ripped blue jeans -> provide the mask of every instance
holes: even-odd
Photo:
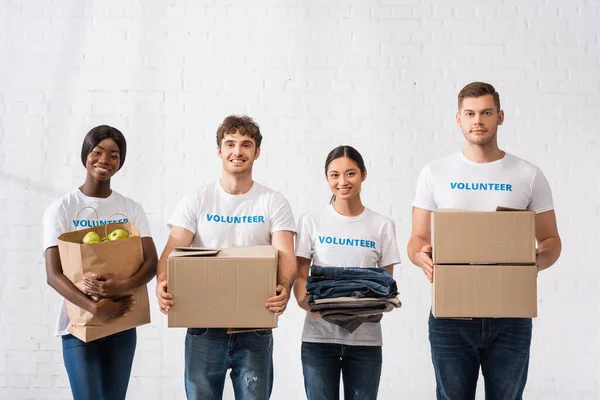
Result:
[[[232,382],[236,400],[268,400],[271,394],[273,383],[273,363],[272,359],[273,341],[272,330],[227,334],[227,329],[213,328],[188,328],[185,343],[185,387],[187,398],[191,400],[218,400],[222,399],[227,370],[231,369],[230,375]]]

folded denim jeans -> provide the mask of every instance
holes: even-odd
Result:
[[[330,304],[328,303],[341,304],[352,303],[356,304],[376,302],[384,302],[396,308],[402,307],[402,304],[397,297],[391,298],[364,298],[342,297],[332,298],[316,299],[313,304]]]
[[[354,312],[355,310],[358,312],[362,312],[362,310],[379,310],[383,311],[387,310],[388,305],[386,302],[378,301],[374,301],[370,302],[362,302],[357,304],[348,302],[335,303],[335,302],[328,303],[324,303],[311,305],[311,311],[321,311],[322,315],[324,310],[336,310],[342,312]]]
[[[338,280],[368,280],[389,286],[395,285],[395,281],[388,271],[382,268],[369,268],[347,267],[325,267],[313,265],[310,270],[310,274],[307,280],[309,282],[329,279]]]
[[[313,265],[311,268],[311,276],[308,277],[306,288],[309,295],[309,301],[324,298],[351,297],[357,298],[372,297],[394,298],[397,294],[397,285],[395,281],[385,269],[377,268],[354,268],[332,267],[322,267]]]
[[[393,290],[389,286],[366,280],[346,280],[342,281],[336,280],[323,280],[325,281],[312,282],[306,283],[306,291],[310,294],[323,298],[344,297],[354,297],[358,298],[367,297],[382,297],[389,298],[397,296],[397,290]]]

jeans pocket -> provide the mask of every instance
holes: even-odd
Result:
[[[253,331],[252,333],[261,337],[273,336],[272,335],[272,329],[263,329],[265,330],[261,330]]]
[[[208,331],[208,328],[188,328],[187,333],[188,335],[198,337],[196,336],[201,336],[205,335]]]

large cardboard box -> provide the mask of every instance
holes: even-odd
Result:
[[[168,311],[168,327],[241,328],[274,328],[277,324],[276,316],[265,308],[264,304],[268,298],[276,295],[278,257],[276,249],[272,246],[251,246],[222,249],[176,248],[168,257],[168,291],[174,296],[174,306]]]
[[[437,264],[435,267],[432,312],[435,317],[452,317],[456,318],[475,317],[537,317],[537,267],[533,265],[443,265]]]
[[[436,210],[432,215],[432,233],[433,261],[437,264],[504,264],[508,263],[527,264],[535,263],[536,253],[535,230],[535,215],[533,211],[494,211],[490,212],[447,210]]]
[[[443,317],[459,318],[472,317],[537,317],[537,281],[535,227],[535,215],[533,211],[500,210],[492,212],[465,211],[455,210],[436,210],[432,217],[432,257],[435,265],[434,270],[432,313],[436,318]]]

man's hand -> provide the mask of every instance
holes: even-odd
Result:
[[[280,316],[285,310],[290,297],[289,289],[282,285],[277,285],[276,290],[278,294],[275,296],[268,298],[265,307],[271,312],[276,314],[276,316]]]
[[[414,256],[414,260],[417,265],[421,268],[431,284],[433,281],[433,273],[434,265],[431,257],[432,249],[432,245],[427,245],[422,247],[422,249]]]
[[[84,276],[83,281],[85,293],[90,296],[95,296],[103,298],[110,298],[124,293],[128,291],[127,279],[120,279],[111,274],[91,274],[91,276]]]
[[[544,269],[542,259],[542,255],[539,250],[540,249],[536,249],[536,261],[537,273],[539,274],[540,271]]]
[[[167,292],[167,282],[166,280],[158,282],[156,286],[156,294],[158,302],[159,309],[165,316],[174,303],[173,300],[173,296]]]
[[[90,311],[93,315],[111,318],[116,318],[123,315],[126,315],[127,312],[132,310],[135,303],[132,296],[128,295],[120,298],[104,298],[95,303],[93,307]]]

